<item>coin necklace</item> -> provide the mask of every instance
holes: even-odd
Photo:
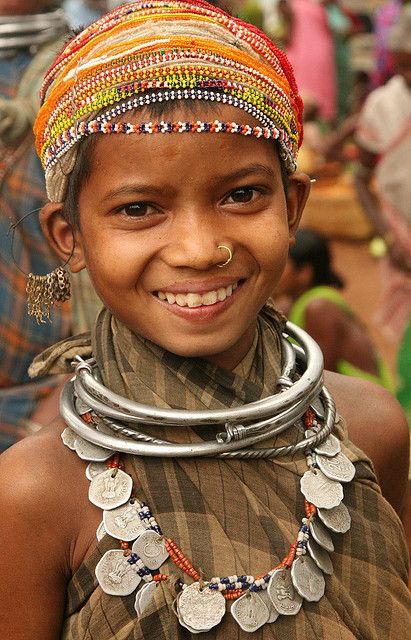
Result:
[[[343,494],[342,483],[350,482],[355,475],[355,467],[342,452],[339,440],[331,433],[324,443],[305,453],[308,469],[301,478],[301,490],[304,497],[305,513],[295,541],[281,562],[266,573],[258,576],[236,575],[204,579],[173,540],[164,536],[147,504],[134,498],[132,478],[125,471],[119,454],[84,441],[67,427],[62,434],[64,444],[77,452],[82,459],[89,460],[85,475],[90,481],[89,500],[103,510],[103,520],[97,530],[97,539],[101,539],[106,533],[120,541],[120,548],[107,551],[96,566],[95,573],[100,586],[109,595],[126,596],[136,591],[135,610],[140,617],[153,596],[157,583],[172,579],[169,575],[159,572],[161,566],[168,558],[193,581],[189,585],[177,579],[178,594],[174,608],[180,624],[192,633],[206,632],[220,623],[226,611],[227,601],[231,601],[231,613],[238,624],[244,631],[252,633],[265,624],[273,623],[281,615],[296,615],[305,601],[319,601],[325,592],[324,574],[333,574],[333,568],[329,553],[335,548],[329,531],[344,533],[350,528],[350,514],[342,502]],[[307,438],[321,428],[315,412],[308,408],[303,419]],[[93,422],[93,416],[86,410],[81,417],[86,422]]]

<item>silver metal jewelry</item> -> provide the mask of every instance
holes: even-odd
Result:
[[[75,379],[65,384],[60,401],[61,415],[71,429],[83,439],[107,450],[146,456],[165,457],[186,457],[205,456],[253,458],[274,458],[314,448],[324,442],[334,427],[336,414],[333,399],[322,383],[323,360],[319,346],[301,329],[287,322],[286,333],[301,344],[293,346],[283,337],[284,364],[275,395],[240,407],[221,410],[192,411],[176,409],[162,409],[141,404],[122,397],[107,389],[98,379],[99,373],[94,361],[85,361],[78,357],[75,365]],[[253,446],[281,433],[299,421],[309,406],[320,400],[325,419],[319,429],[296,444],[278,447],[257,448]],[[154,424],[171,427],[188,426],[194,427],[209,426],[221,426],[225,430],[217,432],[215,439],[197,443],[178,444],[150,436],[140,430]],[[85,407],[89,407],[97,425],[84,423],[76,407],[74,396],[79,397]],[[299,368],[305,367],[296,381],[292,380],[298,364]]]
[[[228,253],[228,257],[226,261],[222,263],[217,264],[217,267],[221,268],[225,266],[231,262],[233,254],[231,250],[228,246],[224,245],[218,245],[217,249],[223,249],[227,251]]]

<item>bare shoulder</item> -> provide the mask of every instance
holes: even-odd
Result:
[[[16,444],[0,456],[0,480],[2,489],[0,493],[0,538],[7,553],[1,554],[0,571],[0,600],[2,604],[0,615],[0,637],[22,640],[40,637],[44,640],[54,640],[60,636],[66,592],[66,585],[73,571],[74,557],[82,539],[82,518],[87,518],[87,481],[84,477],[84,465],[62,444],[60,435],[64,427],[59,423],[43,429],[34,436],[29,437]],[[29,620],[20,614],[27,606],[30,601],[31,611]]]
[[[349,377],[326,371],[325,382],[336,402],[338,412],[344,417],[347,423],[349,437],[354,444],[364,451],[373,463],[383,494],[399,514],[402,508],[407,481],[409,464],[409,431],[405,416],[400,405],[393,395],[382,387],[364,380]]]
[[[47,511],[51,512],[60,504],[62,499],[67,498],[65,502],[67,510],[71,511],[71,499],[70,478],[78,473],[76,459],[67,448],[63,446],[60,436],[65,426],[60,421],[42,429],[36,434],[22,440],[0,455],[0,476],[2,484],[1,500],[10,500],[10,506],[25,502],[29,517],[35,518],[38,512],[42,518]]]

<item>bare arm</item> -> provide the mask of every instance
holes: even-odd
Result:
[[[371,188],[371,182],[376,162],[376,155],[359,146],[359,163],[354,178],[354,183],[359,200],[366,214],[369,218],[377,234],[383,237],[386,241],[390,258],[399,268],[407,271],[411,271],[411,264],[409,256],[400,243],[395,241],[391,234],[391,230],[387,226],[381,211],[380,202]]]
[[[68,477],[60,467],[59,452],[54,455],[45,438],[36,436],[23,440],[0,456],[0,479],[2,489],[0,493],[0,535],[2,549],[0,565],[0,637],[9,640],[57,640],[60,636],[65,603],[66,584],[70,574],[69,568],[73,537],[67,524],[72,518],[69,505],[65,504],[63,487]]]
[[[326,384],[334,396],[337,405],[337,409],[347,421],[349,438],[357,446],[364,451],[373,463],[378,480],[383,494],[400,516],[403,514],[408,475],[409,461],[410,439],[409,431],[406,419],[401,407],[397,401],[387,390],[370,382],[333,373],[326,371]]]

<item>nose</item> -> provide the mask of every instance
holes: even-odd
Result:
[[[167,246],[163,253],[163,258],[170,266],[190,268],[197,270],[205,270],[228,263],[232,256],[232,243],[227,237],[227,231],[223,228],[224,226],[214,213],[207,210],[191,207],[189,212],[182,212],[173,222],[172,231],[169,236]]]

